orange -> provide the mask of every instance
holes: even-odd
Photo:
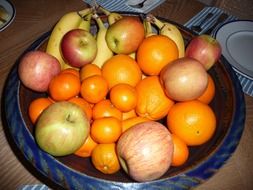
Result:
[[[133,117],[122,121],[122,132],[126,131],[127,129],[139,123],[146,122],[146,121],[150,121],[150,120],[144,117],[135,116],[137,117]]]
[[[202,102],[208,104],[212,101],[215,95],[215,84],[210,74],[208,74],[208,84],[206,89],[202,95],[198,98],[197,99]]]
[[[35,124],[37,120],[40,115],[47,107],[53,103],[49,98],[42,97],[40,98],[35,99],[29,104],[28,113],[29,117],[32,123]]]
[[[89,76],[100,75],[102,74],[101,71],[101,70],[97,65],[93,64],[87,64],[83,66],[80,70],[80,78],[82,82],[85,78],[91,77]]]
[[[209,140],[213,135],[215,131],[216,127],[216,117],[211,107],[207,104],[201,102],[197,100],[191,100],[193,101],[180,102],[173,105],[168,114],[167,119],[167,125],[170,131],[176,135],[181,139],[189,146],[201,145]]]
[[[100,171],[105,174],[111,174],[115,173],[120,170],[120,165],[116,152],[116,145],[115,143],[112,143],[108,144],[98,144],[94,149],[92,152],[91,158],[92,162],[96,169]]]
[[[140,81],[136,87],[137,95],[138,95],[137,100],[138,98],[136,109],[137,116],[138,115],[142,117],[145,117],[151,120],[157,120],[161,119],[167,115],[170,109],[174,103],[174,101],[170,99],[165,95],[164,90],[159,81],[159,80],[158,76],[151,76],[147,77],[141,81]]]
[[[90,121],[91,121],[92,115],[92,110],[91,106],[87,101],[80,97],[74,97],[68,100],[68,101],[76,104],[82,108],[89,120]]]
[[[62,69],[61,73],[68,73],[73,74],[79,78],[80,78],[79,70],[72,68],[67,68],[63,70]]]
[[[135,117],[137,116],[134,108],[133,110],[131,110],[127,112],[123,112],[122,115],[122,120],[125,120],[130,118]]]
[[[54,77],[51,81],[49,85],[49,93],[51,98],[56,101],[60,101],[67,100],[78,95],[80,91],[80,87],[81,85],[80,81],[78,77],[72,74],[68,73],[60,73],[60,74]]]
[[[136,107],[137,103],[137,94],[136,89],[128,84],[126,84],[120,83],[111,88],[110,93],[110,99],[113,105],[117,108],[123,112],[127,112],[134,109]]]
[[[110,100],[106,99],[99,102],[93,106],[93,111],[92,115],[93,119],[96,119],[106,117],[114,117],[120,120],[122,120],[122,112],[113,105]]]
[[[103,77],[99,75],[93,75],[95,76],[91,76],[83,80],[81,86],[81,95],[84,99],[90,103],[96,103],[104,99],[106,96],[109,90],[108,88],[108,84],[104,77]]]
[[[110,89],[117,84],[121,83],[125,83],[134,86],[141,80],[142,74],[142,73],[139,67],[134,59],[127,55],[119,54],[120,55],[116,55],[109,59],[103,64],[102,69],[102,74],[108,82],[109,86]]]
[[[121,121],[118,119],[114,117],[105,117],[103,118],[99,118],[94,120],[91,126],[91,137],[98,143],[112,143],[116,142],[121,134],[122,130]]]
[[[172,134],[172,137],[174,148],[172,159],[171,165],[174,166],[180,166],[184,164],[187,160],[189,156],[189,149],[185,142],[178,137],[174,134]]]
[[[77,150],[74,154],[81,157],[90,157],[93,150],[97,145],[97,143],[92,139],[90,135],[89,135],[82,146]]]
[[[177,46],[174,41],[169,38],[169,37],[162,35],[153,35],[144,39],[140,45],[137,51],[137,62],[139,66],[144,73],[148,75],[159,75],[160,72],[163,67],[172,61],[178,58],[179,55]]]

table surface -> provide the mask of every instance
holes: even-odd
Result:
[[[11,0],[16,9],[16,16],[14,22],[6,29],[0,33],[0,40],[1,44],[0,49],[0,74],[2,79],[0,80],[1,96],[6,78],[16,60],[28,46],[40,36],[51,28],[63,14],[73,10],[78,10],[87,6],[80,0],[36,0],[38,1],[30,0],[23,1],[17,0]],[[245,94],[246,108],[246,116],[245,129],[239,145],[233,155],[221,169],[212,177],[204,183],[196,188],[199,190],[212,190],[216,189],[223,190],[231,190],[238,189],[249,190],[253,189],[253,184],[252,180],[253,172],[253,155],[251,152],[253,148],[253,98]],[[25,184],[40,184],[44,183],[54,189],[56,188],[53,183],[40,174],[22,157],[12,141],[11,137],[6,132],[6,128],[1,121],[0,136],[0,188],[6,190],[10,189],[13,190]],[[177,22],[183,24],[201,10],[205,5],[195,0],[167,0],[162,5],[151,11],[154,15],[166,18]]]

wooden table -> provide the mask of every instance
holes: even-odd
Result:
[[[80,0],[36,0],[38,1],[30,0],[23,1],[17,0],[11,0],[16,9],[16,17],[13,23],[5,30],[0,33],[0,73],[1,77],[0,84],[2,93],[6,77],[16,60],[29,45],[41,35],[49,30],[64,13],[74,10],[78,10],[87,6]],[[202,190],[231,190],[238,189],[249,190],[253,189],[253,184],[252,180],[253,172],[253,156],[252,152],[253,146],[253,98],[249,96],[245,95],[246,107],[246,118],[245,129],[239,145],[232,157],[228,161],[217,173],[206,182],[195,189]],[[57,188],[53,184],[35,170],[22,156],[13,143],[11,138],[6,131],[6,127],[1,124],[0,133],[0,189],[11,190],[17,189],[20,185],[29,184],[39,184],[44,183],[53,189]],[[202,9],[204,5],[194,0],[167,0],[164,4],[152,11],[153,14],[159,16],[170,19],[179,23],[183,24],[187,21]]]

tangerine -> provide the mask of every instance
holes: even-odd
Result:
[[[145,38],[140,45],[137,51],[137,56],[136,54],[137,62],[142,71],[147,75],[159,75],[160,72],[163,67],[179,57],[178,47],[177,46],[173,40],[172,40],[168,37],[164,35],[153,35]]]
[[[90,103],[97,103],[105,98],[109,90],[108,88],[108,84],[105,78],[100,75],[95,75],[87,78],[82,81],[80,93],[83,98]]]
[[[121,83],[125,83],[134,86],[141,80],[142,74],[142,73],[139,67],[134,59],[127,55],[119,54],[112,57],[105,62],[102,67],[102,74],[108,82],[109,86],[110,89],[117,84]]]
[[[144,117],[136,116],[137,117],[133,117],[122,121],[122,132],[126,131],[127,129],[135,125],[143,122],[150,121],[149,119]]]
[[[61,73],[68,73],[73,74],[79,78],[80,78],[79,70],[78,70],[74,68],[67,68],[63,70],[62,69]]]
[[[170,131],[176,135],[181,139],[189,146],[194,146],[203,144],[209,140],[213,135],[215,131],[216,127],[216,117],[211,107],[207,104],[201,102],[197,100],[191,100],[193,101],[179,102],[172,106],[167,116],[167,125]]]
[[[81,81],[82,81],[87,78],[91,76],[97,75],[101,75],[102,73],[101,74],[101,69],[99,68],[100,67],[94,64],[87,64],[83,66],[80,70],[80,77]]]
[[[127,112],[134,109],[136,107],[137,103],[137,94],[136,89],[128,84],[121,83],[112,87],[110,91],[110,99],[113,105],[117,108],[123,112]]]
[[[96,119],[106,117],[114,117],[120,120],[122,120],[122,112],[113,105],[109,99],[104,99],[106,100],[103,100],[94,105],[93,108],[92,115],[93,119]]]
[[[118,119],[114,117],[105,117],[103,118],[99,118],[94,120],[91,126],[91,137],[98,143],[113,143],[117,141],[121,134],[122,130],[121,121]]]
[[[135,117],[137,116],[134,108],[133,110],[131,110],[127,112],[122,112],[122,120],[125,120],[130,118]]]
[[[62,101],[67,100],[78,95],[80,91],[80,88],[81,84],[79,78],[73,74],[69,73],[60,73],[60,74],[56,76],[50,81],[49,88],[49,94],[52,99],[56,101]]]
[[[53,103],[49,98],[43,97],[39,97],[41,98],[34,99],[29,105],[28,110],[28,114],[30,119],[33,124],[35,124],[37,120],[40,115],[47,107]]]
[[[68,100],[68,101],[76,104],[82,108],[89,120],[90,122],[92,118],[92,110],[91,106],[87,101],[80,97],[74,97]]]
[[[174,147],[173,152],[171,165],[174,166],[180,166],[184,164],[187,160],[189,156],[189,149],[185,142],[178,137],[174,134],[172,134],[172,139]]]
[[[93,149],[91,157],[92,162],[96,169],[100,171],[105,174],[111,174],[115,173],[120,170],[120,165],[116,152],[116,144],[114,143],[110,143],[108,144],[99,144]]]
[[[207,87],[203,94],[199,97],[197,99],[202,102],[208,104],[212,101],[215,95],[215,84],[213,79],[209,73],[208,76],[208,82]]]
[[[97,145],[97,143],[92,139],[90,135],[86,138],[86,139],[83,145],[75,152],[73,153],[76,155],[82,157],[90,157],[93,150]]]

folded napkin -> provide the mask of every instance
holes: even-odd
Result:
[[[51,190],[48,188],[49,187],[43,184],[34,184],[32,185],[24,185],[20,186],[17,190]]]
[[[202,30],[197,34],[202,34],[206,32],[209,28],[213,26],[219,16],[220,15],[224,12],[226,13],[226,12],[220,9],[216,7],[206,7],[203,9],[183,25],[190,29],[191,29],[192,26],[199,25],[208,13],[212,12],[214,14],[210,19],[206,20],[207,21],[200,26],[202,26]],[[242,87],[243,92],[248,95],[251,96],[253,96],[253,80],[250,79],[244,76],[239,73],[233,68],[239,80]],[[232,15],[230,15],[227,13],[229,16],[228,18],[218,25],[215,28],[212,32],[211,34],[213,37],[215,33],[220,26],[225,23],[228,22],[235,20],[238,20],[238,18]]]
[[[96,4],[97,3],[110,11],[115,11],[128,12],[132,12],[147,13],[149,12],[156,7],[164,2],[166,0],[145,0],[145,1],[142,8],[134,8],[129,5],[135,5],[143,2],[144,0],[105,0],[96,0]],[[91,5],[94,5],[94,0],[82,0],[85,2]]]
[[[213,13],[213,15],[210,19],[206,20],[206,22],[201,25],[202,29],[198,34],[201,34],[205,33],[208,29],[214,25],[218,17],[224,12],[226,13],[226,12],[216,7],[206,7],[203,9],[197,14],[184,24],[187,28],[191,28],[192,26],[199,25],[208,13]],[[218,25],[217,25],[211,34],[212,36],[218,28],[223,24],[226,22],[228,22],[233,20],[237,20],[237,17],[234,16],[227,13],[229,15],[227,19],[226,19]]]

